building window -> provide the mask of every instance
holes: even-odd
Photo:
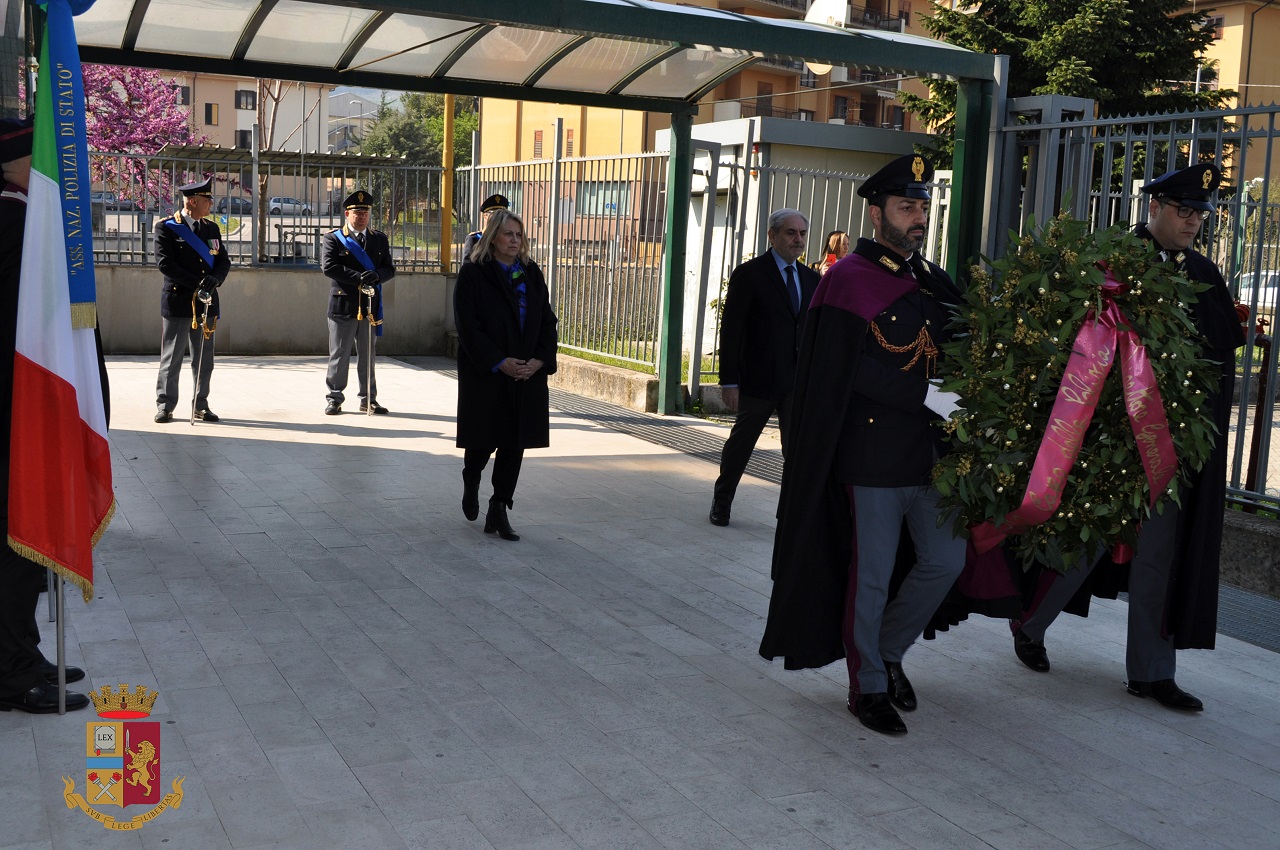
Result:
[[[762,117],[771,117],[773,114],[773,83],[757,82],[756,110],[756,115]]]
[[[574,129],[567,129],[566,132],[565,155],[568,157],[574,157]]]
[[[189,86],[181,86],[174,86],[177,105],[190,105],[191,91]]]
[[[815,120],[815,112],[812,110],[802,110],[804,109],[798,111],[798,119],[802,121],[811,121]]]
[[[832,100],[832,105],[831,118],[843,120],[848,117],[848,98],[844,96],[834,96]]]
[[[591,182],[578,185],[576,202],[579,215],[616,215],[629,209],[629,199],[631,184],[626,182]]]
[[[236,130],[236,142],[235,147],[243,149],[251,149],[252,145],[252,130]]]
[[[536,160],[543,158],[543,130],[537,130],[534,132],[533,153],[533,158]]]
[[[1222,40],[1224,33],[1224,16],[1212,16],[1205,19],[1205,24],[1206,28],[1212,30],[1214,40]]]
[[[893,129],[900,130],[904,129],[904,119],[905,115],[903,107],[896,106],[891,108],[891,121]]]
[[[899,0],[899,9],[898,16],[899,20],[903,21],[905,26],[910,26],[911,4],[911,0]]]
[[[205,108],[205,114],[204,123],[207,125],[218,125],[218,103],[206,103]]]
[[[248,110],[252,109],[256,109],[256,91],[248,90],[237,90],[235,93],[235,108]]]
[[[817,77],[806,65],[800,75],[799,86],[803,88],[817,88]]]

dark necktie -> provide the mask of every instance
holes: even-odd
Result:
[[[793,266],[789,265],[785,267],[788,294],[790,298],[793,315],[799,316],[800,308],[800,292],[795,277],[795,270]]]
[[[356,235],[356,240],[358,244],[361,248],[365,247],[365,232],[361,232]]]

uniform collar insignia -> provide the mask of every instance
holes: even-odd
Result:
[[[878,262],[890,270],[896,273],[902,268],[901,264],[895,261],[886,255],[882,255],[879,259]]]
[[[181,224],[183,220],[182,217],[181,211],[175,211],[173,217],[175,221]]]
[[[1177,263],[1181,264],[1185,262],[1186,257],[1185,253],[1180,251],[1174,258]]]

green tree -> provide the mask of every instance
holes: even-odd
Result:
[[[1201,91],[1195,92],[1196,71],[1203,66],[1200,56],[1214,37],[1201,12],[1180,12],[1186,3],[1176,0],[961,0],[954,11],[934,2],[933,16],[921,19],[924,26],[934,37],[983,53],[996,53],[1010,56],[1009,97],[1057,94],[1095,99],[1100,115],[1120,115],[1219,107],[1236,93],[1204,85],[1213,75],[1202,75]],[[905,93],[898,95],[904,106],[939,131],[931,152],[949,158],[953,147],[956,82],[926,79],[931,94],[927,99]]]
[[[410,93],[401,95],[401,109],[393,109],[384,101],[375,120],[360,143],[362,153],[403,157],[407,165],[441,166],[443,162],[444,95],[433,93]],[[471,134],[477,125],[476,98],[468,96],[454,96],[454,167],[469,165],[471,160]]]

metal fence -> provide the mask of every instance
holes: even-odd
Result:
[[[342,201],[358,187],[370,191],[378,201],[374,211],[374,225],[388,234],[397,268],[416,271],[441,270],[453,251],[450,243],[441,252],[441,168],[407,166],[365,158],[268,152],[255,164],[248,151],[209,149],[202,154],[169,156],[90,152],[91,175],[98,190],[90,198],[96,263],[147,264],[155,261],[151,235],[157,216],[166,216],[180,206],[177,186],[208,177],[213,177],[213,211],[234,264],[248,265],[275,264],[319,264],[322,234],[342,225]]]
[[[665,232],[665,189],[669,156],[663,153],[601,158],[558,157],[541,161],[458,169],[455,187],[458,208],[474,211],[477,200],[499,192],[509,198],[511,209],[523,218],[532,255],[545,274],[559,320],[560,344],[570,350],[656,368],[660,330],[663,249]]]
[[[1239,398],[1228,439],[1232,454],[1229,481],[1230,498],[1251,507],[1280,508],[1280,457],[1273,463],[1269,453],[1275,427],[1277,374],[1269,327],[1277,315],[1280,277],[1280,105],[1136,117],[1093,119],[1092,102],[1069,98],[1027,98],[1010,101],[1010,121],[1003,129],[1003,148],[987,253],[997,255],[1004,250],[996,234],[1023,230],[1032,216],[1040,222],[1064,209],[1098,227],[1145,221],[1148,214],[1140,186],[1162,173],[1202,161],[1213,161],[1223,169],[1224,179],[1218,194],[1218,213],[1205,222],[1196,247],[1217,263],[1234,295],[1264,324],[1262,333],[1255,324],[1237,361]]]

